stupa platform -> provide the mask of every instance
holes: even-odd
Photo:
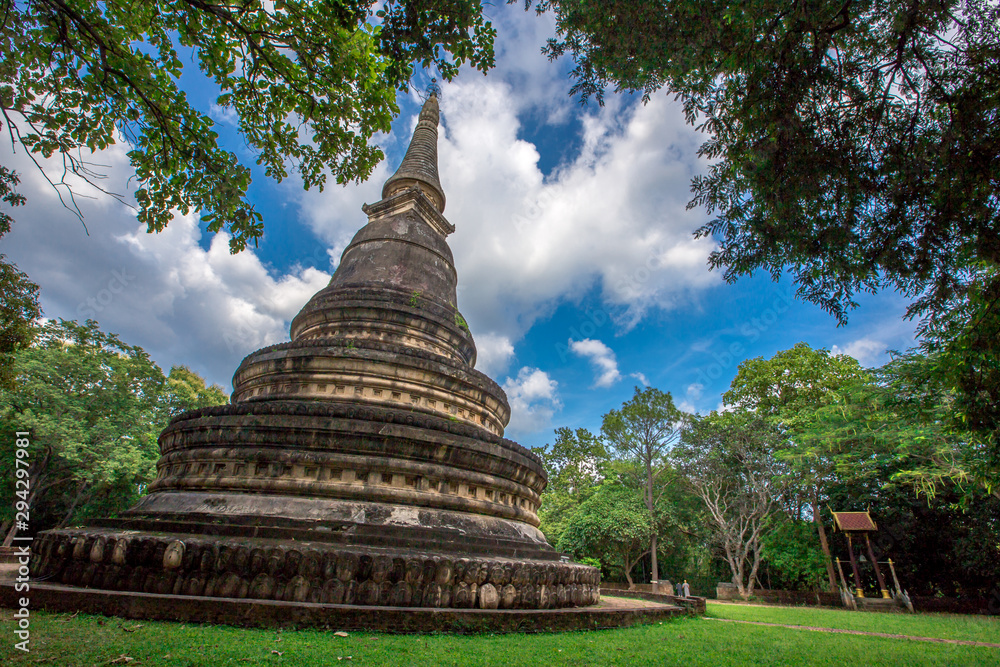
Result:
[[[197,623],[209,623],[248,627],[312,628],[331,630],[368,631],[394,633],[461,633],[556,632],[620,628],[658,622],[697,612],[692,607],[673,604],[667,595],[660,601],[605,596],[597,604],[586,607],[540,610],[536,609],[487,610],[475,609],[433,609],[414,607],[375,606],[361,607],[352,605],[274,601],[198,596],[183,596],[90,589],[56,584],[33,582],[31,586],[32,610],[72,613],[78,612],[133,619]],[[18,595],[9,582],[0,582],[0,606],[15,608]]]

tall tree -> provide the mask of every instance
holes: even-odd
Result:
[[[234,253],[263,235],[261,216],[246,197],[251,172],[234,151],[221,148],[211,118],[194,108],[178,85],[185,60],[193,60],[219,90],[217,105],[235,112],[240,134],[268,176],[282,181],[292,166],[307,188],[324,186],[328,171],[339,184],[366,178],[383,155],[369,141],[375,133],[387,131],[397,111],[396,92],[407,88],[415,63],[436,68],[444,78],[451,79],[465,61],[484,71],[493,65],[493,29],[474,0],[289,0],[244,2],[84,0],[5,1],[0,29],[0,106],[10,140],[34,157],[60,156],[66,171],[93,183],[94,166],[79,155],[125,141],[137,179],[138,220],[154,232],[164,229],[175,211],[198,211],[210,231],[228,230]],[[73,193],[64,180],[60,196]]]
[[[667,457],[672,446],[679,440],[682,426],[687,416],[675,407],[671,395],[652,387],[641,390],[636,386],[633,398],[622,405],[621,410],[612,410],[603,417],[601,434],[609,445],[621,457],[635,462],[639,477],[637,481],[642,491],[652,529],[650,536],[650,547],[652,580],[659,581],[657,553],[657,527],[655,507],[658,500],[655,485],[656,480],[669,468]]]
[[[546,470],[548,482],[542,496],[542,503],[539,510],[540,528],[551,544],[556,544],[575,510],[594,493],[604,479],[604,468],[609,457],[602,441],[587,429],[579,428],[574,431],[568,427],[556,428],[554,443],[547,447],[531,448],[541,459]]]
[[[826,558],[829,589],[837,589],[830,549],[821,513],[820,489],[836,468],[838,457],[849,454],[841,441],[823,437],[805,438],[817,410],[837,400],[843,390],[871,379],[856,360],[846,355],[832,355],[824,349],[815,350],[803,342],[792,348],[778,353],[768,360],[759,357],[747,360],[740,364],[729,389],[723,396],[725,404],[752,411],[784,429],[787,436],[779,445],[782,455],[791,463],[797,479],[809,499],[821,546]]]
[[[31,342],[35,329],[34,322],[41,314],[38,298],[38,286],[13,264],[6,261],[6,256],[0,253],[0,389],[13,389],[15,354],[26,347]],[[0,165],[0,202],[13,207],[24,203],[24,197],[15,190],[19,180],[17,173]],[[0,210],[0,238],[9,233],[13,220],[8,213]]]
[[[157,436],[177,408],[178,395],[170,391],[163,373],[141,348],[123,343],[116,335],[102,332],[93,320],[83,324],[61,320],[43,324],[33,345],[16,356],[17,383],[13,390],[0,391],[0,426],[5,434],[0,443],[3,466],[14,462],[13,431],[29,431],[29,496],[26,500],[33,530],[46,524],[60,526],[68,524],[88,502],[100,500],[102,495],[128,493],[153,478],[158,457]],[[16,524],[7,534],[7,544],[17,531]],[[3,476],[3,480],[14,480],[13,473]],[[187,377],[195,385],[203,379]],[[13,483],[5,491],[13,493]],[[58,506],[59,516],[52,515]]]
[[[599,486],[591,496],[576,509],[556,545],[559,550],[569,552],[578,558],[587,557],[597,558],[604,566],[621,571],[630,588],[634,587],[631,573],[637,563],[650,552],[650,535],[654,532],[647,512],[632,490],[618,483],[608,482]]]
[[[773,454],[782,436],[774,426],[746,411],[729,413],[713,413],[696,421],[684,434],[683,441],[674,451],[674,458],[707,508],[715,537],[731,570],[733,582],[744,600],[752,594],[763,554],[763,535],[769,519],[775,511],[785,477],[780,461]]]

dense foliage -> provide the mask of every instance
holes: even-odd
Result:
[[[870,510],[877,521],[879,530],[871,537],[876,556],[881,561],[891,558],[902,584],[911,594],[930,596],[940,595],[972,599],[993,598],[993,612],[1000,611],[1000,498],[962,485],[956,481],[941,485],[933,498],[917,497],[909,486],[887,485],[881,480],[892,477],[899,468],[890,465],[878,475],[867,480],[842,479],[829,487],[828,503],[838,509],[859,511]],[[833,545],[842,560],[846,558],[846,544],[842,537],[834,536]],[[874,590],[874,577],[870,568],[862,568],[865,584]]]
[[[653,531],[648,512],[639,496],[623,485],[608,483],[597,488],[595,492],[576,509],[556,544],[558,549],[571,553],[591,556],[610,568],[617,577],[623,577],[632,585],[631,571],[639,560],[650,553],[650,537]]]
[[[20,499],[28,503],[31,531],[69,524],[87,516],[112,514],[132,504],[155,473],[158,434],[173,415],[186,409],[223,403],[228,399],[219,386],[206,387],[203,379],[184,367],[175,367],[167,378],[142,349],[122,342],[116,335],[102,332],[93,320],[83,324],[63,320],[46,322],[32,345],[15,356],[16,383],[14,389],[0,391],[0,471],[5,527],[14,506],[14,432],[29,432],[29,494]]]
[[[34,322],[41,314],[38,298],[38,286],[13,264],[7,261],[4,254],[0,254],[0,388],[13,388],[13,367],[15,353],[29,345],[34,333]],[[24,197],[15,190],[19,180],[16,173],[0,165],[0,202],[14,207],[24,203]],[[0,210],[0,239],[10,231],[13,220],[9,214]]]
[[[563,427],[555,430],[556,439],[551,446],[531,448],[533,452],[541,458],[547,475],[548,483],[545,490],[545,501],[538,511],[542,529],[551,543],[557,544],[568,522],[578,507],[594,493],[604,479],[609,458],[603,442],[586,429],[573,430]]]
[[[685,420],[680,442],[671,444],[653,463],[655,510],[640,522],[638,512],[647,497],[645,465],[635,453],[616,447],[605,432],[598,437],[585,430],[559,429],[555,446],[538,449],[553,483],[543,496],[540,526],[554,544],[580,558],[598,559],[607,579],[652,580],[651,535],[656,534],[660,579],[692,581],[698,594],[712,594],[715,582],[731,580],[744,595],[769,587],[797,590],[837,590],[836,557],[849,579],[847,540],[833,529],[831,511],[871,511],[880,529],[871,537],[886,580],[893,586],[886,560],[892,557],[902,587],[916,595],[955,595],[978,600],[1000,592],[994,585],[1000,575],[1000,487],[989,449],[954,422],[955,391],[933,369],[941,360],[915,350],[895,357],[880,369],[864,369],[852,358],[801,344],[770,357],[743,361],[725,397],[729,411]],[[874,569],[862,564],[863,585],[875,589]],[[648,546],[640,550],[637,538],[645,533]],[[608,414],[620,415],[635,399]]]
[[[996,267],[1000,261],[1000,147],[1000,6],[986,0],[849,0],[736,2],[624,0],[541,0],[536,8],[555,13],[559,37],[548,44],[549,55],[571,54],[576,62],[574,92],[601,99],[607,86],[649,95],[663,88],[680,96],[690,118],[710,135],[700,152],[714,161],[707,176],[694,180],[695,203],[719,214],[700,233],[719,237],[721,245],[710,261],[732,278],[763,268],[777,275],[789,267],[803,294],[843,318],[857,292],[890,285],[922,299],[919,306],[945,303],[964,286],[975,259]]]
[[[59,156],[66,170],[94,184],[94,166],[78,153],[103,149],[125,140],[137,180],[138,220],[152,231],[162,230],[176,212],[198,211],[210,231],[228,230],[233,252],[263,236],[261,217],[246,197],[251,172],[233,151],[221,147],[210,116],[194,107],[178,84],[188,59],[219,89],[217,106],[235,111],[241,136],[268,176],[281,181],[293,167],[307,188],[323,186],[329,172],[339,184],[366,178],[383,155],[369,141],[375,133],[387,131],[397,111],[396,92],[407,87],[415,63],[436,68],[444,78],[452,78],[464,61],[484,71],[493,65],[493,29],[473,0],[319,0],[279,0],[275,2],[206,2],[202,0],[160,0],[138,3],[110,0],[14,0],[4,3],[0,40],[0,108],[11,143],[23,146],[33,158]]]

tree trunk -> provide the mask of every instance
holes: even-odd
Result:
[[[753,561],[747,587],[747,599],[752,595],[754,589],[755,581],[759,584],[757,577],[759,567],[761,559],[760,546],[758,543],[753,549],[754,553]]]
[[[813,517],[818,529],[818,533],[828,575],[829,592],[837,592],[837,587],[833,563],[824,525],[820,515],[820,509],[818,503],[818,495],[815,487],[812,491],[811,501],[813,512]]]
[[[659,578],[658,574],[657,551],[657,536],[654,531],[651,541],[651,569],[652,567],[651,582],[657,582],[653,584],[653,592],[658,592],[658,584]]]
[[[15,520],[10,521],[10,527],[6,534],[2,544],[3,547],[10,547],[18,532],[17,519],[15,514]],[[32,490],[31,494],[28,498],[28,511],[29,515],[35,505],[39,492],[39,488],[37,484],[41,480],[40,476],[34,479],[36,483],[30,484]]]
[[[44,478],[48,463],[51,456],[51,448],[47,448],[44,456],[40,461],[36,461],[29,470],[29,475],[28,482],[31,493],[27,501],[29,514],[34,508],[39,496],[41,490],[51,485],[51,483],[42,488],[41,483]],[[16,517],[15,516],[3,541],[2,546],[7,547],[11,546],[13,540],[16,536],[18,532]]]
[[[736,583],[738,592],[741,597],[744,601],[748,600],[749,596],[750,595],[744,582],[744,564],[742,560],[735,567],[732,562],[730,563],[734,576],[734,583]]]
[[[646,464],[646,471],[647,475],[646,486],[646,503],[650,518],[650,525],[652,532],[650,549],[651,559],[651,567],[652,571],[651,578],[654,583],[659,581],[657,553],[657,535],[658,531],[654,517],[653,488],[653,483],[651,467],[651,460],[647,457]],[[653,591],[657,592],[658,585],[653,583]]]
[[[15,522],[11,522],[9,530],[5,530],[6,534],[4,539],[2,543],[2,547],[10,547],[12,543],[13,539],[17,533],[17,527]]]
[[[631,571],[639,561],[641,559],[649,552],[647,551],[642,551],[635,559],[630,562],[627,553],[622,553],[622,555],[624,566],[624,571],[628,584],[630,590],[634,589],[634,583],[630,575]]]
[[[737,588],[738,593],[745,601],[748,597],[743,580],[743,564],[738,555],[734,553],[730,545],[728,543],[723,546],[727,563],[730,567],[732,574],[732,582]]]
[[[62,529],[69,523],[77,507],[87,488],[87,484],[82,479],[78,485],[77,492],[71,505],[66,515],[57,527],[57,529]]]

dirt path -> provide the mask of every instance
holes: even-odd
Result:
[[[728,622],[764,626],[833,633],[869,636],[939,643],[996,648],[1000,648],[1000,643],[994,643],[936,638],[897,634],[817,627],[742,620],[730,619],[725,619],[706,617],[705,620],[723,622]]]
[[[711,605],[722,605],[748,607],[763,607],[767,608],[784,607],[788,607],[788,604],[776,603],[752,603],[740,601],[727,601],[714,599],[710,599],[706,601]],[[807,605],[811,608],[820,609],[827,609],[833,607],[828,607],[816,605]]]

